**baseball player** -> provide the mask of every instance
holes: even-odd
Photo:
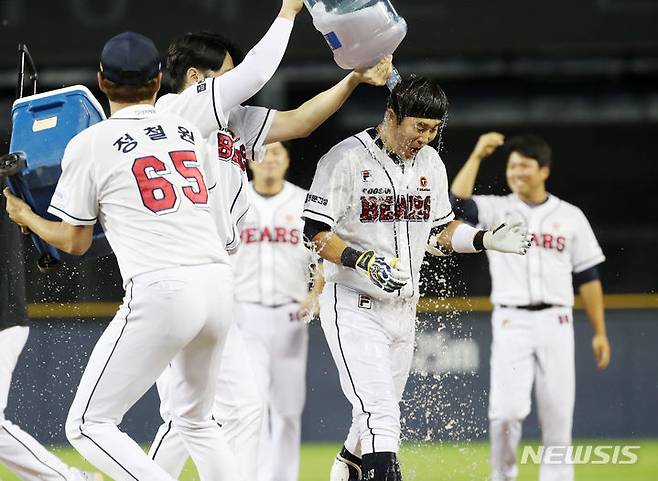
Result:
[[[18,230],[11,225],[7,216],[0,217],[0,250],[3,254],[0,258],[0,463],[4,464],[22,479],[29,481],[82,481],[86,480],[103,481],[100,473],[90,473],[68,466],[50,452],[29,434],[4,417],[4,411],[7,405],[12,375],[29,335],[25,298],[25,277],[23,244]],[[5,210],[2,204],[0,210]]]
[[[230,171],[223,177],[222,189],[231,208],[231,218],[229,223],[218,222],[228,253],[235,253],[240,243],[240,227],[245,218],[249,205],[241,195],[248,190],[244,163],[248,159],[261,160],[265,150],[263,144],[307,136],[339,108],[359,84],[384,85],[391,71],[391,59],[387,58],[372,68],[351,73],[333,87],[317,95],[294,110],[282,111],[250,106],[237,106],[222,114],[216,111],[216,96],[223,91],[222,87],[236,71],[243,68],[253,51],[241,63],[239,52],[230,41],[212,33],[186,34],[172,43],[169,48],[167,64],[175,93],[162,96],[155,105],[158,110],[173,112],[194,122],[208,138],[211,149],[221,165],[227,165]],[[239,328],[235,324],[229,334],[230,343],[225,351],[220,376],[222,389],[218,391],[214,413],[225,431],[229,443],[235,448],[245,479],[257,479],[257,468],[253,453],[258,452],[259,439],[265,406],[265,400],[256,380]],[[158,382],[163,423],[157,433],[150,450],[151,457],[174,477],[180,473],[188,456],[187,451],[169,422],[170,416],[166,398],[169,387],[166,374]],[[271,61],[270,54],[262,61]]]
[[[515,137],[506,141],[502,134],[493,132],[481,136],[473,152],[452,183],[453,205],[460,216],[473,225],[488,226],[504,222],[524,222],[531,232],[533,247],[527,256],[502,256],[495,252],[487,252],[492,283],[491,301],[495,306],[492,317],[493,340],[491,359],[491,382],[489,406],[492,478],[496,481],[516,480],[518,472],[515,455],[521,435],[522,421],[530,411],[532,386],[534,386],[544,446],[570,446],[575,393],[574,341],[572,305],[574,301],[573,284],[578,290],[594,329],[592,345],[598,367],[603,370],[609,363],[610,349],[605,326],[602,288],[597,267],[605,258],[587,219],[579,208],[548,193],[545,185],[551,169],[551,149],[544,140],[533,135]],[[507,182],[512,193],[508,195],[472,195],[480,162],[504,145],[508,155],[506,173]],[[573,464],[541,464],[540,477],[542,481],[568,481],[573,479]]]
[[[269,415],[265,420],[258,452],[259,464],[258,479],[262,481],[296,481],[298,477],[302,411],[304,406],[308,335],[304,319],[316,316],[318,309],[318,297],[324,283],[318,268],[315,272],[313,288],[308,292],[310,267],[314,261],[312,253],[304,244],[302,212],[307,191],[284,180],[290,161],[287,147],[280,143],[268,145],[264,160],[260,163],[248,162],[254,178],[248,187],[251,206],[241,230],[241,248],[232,258],[235,276],[236,322],[240,328],[255,371],[260,391],[264,393]]]
[[[494,230],[479,230],[455,220],[449,200],[446,169],[437,151],[428,144],[435,139],[447,112],[447,99],[439,86],[428,79],[412,76],[403,79],[391,93],[382,123],[348,138],[335,146],[320,160],[304,208],[305,234],[325,260],[326,283],[320,299],[321,324],[338,370],[342,389],[352,406],[352,425],[344,447],[337,457],[331,472],[331,481],[362,479],[377,481],[397,481],[401,479],[397,455],[400,439],[400,417],[399,404],[409,372],[413,354],[416,306],[419,296],[420,268],[427,248],[436,255],[449,251],[473,253],[485,250],[524,254],[529,245],[527,233],[520,224],[502,224]]]
[[[48,221],[32,212],[28,205],[6,192],[9,218],[64,252],[82,255],[91,244],[94,223],[99,219],[117,258],[126,291],[123,304],[95,346],[81,380],[66,423],[66,436],[78,451],[115,480],[174,480],[147,456],[141,447],[116,427],[126,412],[150,387],[167,366],[175,389],[171,395],[172,421],[192,455],[202,480],[238,480],[237,464],[219,426],[211,416],[220,356],[232,318],[233,280],[229,259],[215,226],[209,204],[219,210],[224,197],[211,195],[216,183],[215,162],[209,162],[202,135],[191,123],[173,115],[157,114],[153,106],[161,80],[159,53],[150,39],[130,31],[109,39],[102,50],[98,86],[108,96],[112,117],[85,130],[71,140],[62,159],[62,173],[47,212],[62,218],[61,222]]]

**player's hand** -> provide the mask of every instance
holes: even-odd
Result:
[[[597,365],[598,369],[605,369],[609,365],[610,357],[610,347],[608,339],[605,334],[598,334],[593,337],[592,342],[592,346],[594,355]]]
[[[360,69],[354,70],[353,74],[357,82],[364,83],[375,86],[381,86],[385,85],[393,70],[392,55],[388,55],[381,60],[374,66],[366,69]]]
[[[443,250],[438,242],[438,235],[432,235],[429,239],[428,243],[426,247],[426,251],[432,255],[439,257],[445,257],[450,255],[450,253]]]
[[[303,8],[304,4],[303,0],[283,0],[281,9],[278,16],[281,17],[286,18],[293,21],[296,16],[301,10]]]
[[[389,293],[399,290],[409,281],[410,277],[408,273],[398,268],[399,260],[397,257],[392,259],[379,256],[375,251],[371,250],[363,253],[357,260],[355,267],[356,270],[367,277],[376,286]]]
[[[27,226],[29,217],[33,212],[30,206],[20,198],[12,194],[9,188],[7,187],[2,191],[6,198],[6,210],[11,220],[18,225],[19,225],[23,234],[29,234],[29,230]]]
[[[485,233],[483,239],[484,247],[488,250],[496,251],[506,253],[512,253],[521,255],[525,255],[531,244],[531,237],[527,229],[521,222],[507,224],[503,223],[494,230],[490,230]]]
[[[480,136],[471,156],[480,160],[481,160],[489,156],[497,149],[504,144],[505,138],[503,134],[496,132],[490,132]]]
[[[302,302],[297,312],[297,318],[305,322],[309,323],[319,315],[319,308],[320,308],[318,296],[311,293],[309,293]]]

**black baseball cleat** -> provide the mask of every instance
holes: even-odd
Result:
[[[350,452],[343,446],[339,454],[336,455],[330,474],[330,481],[358,481],[362,480],[361,459]]]

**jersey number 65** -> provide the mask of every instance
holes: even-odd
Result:
[[[169,167],[155,156],[147,156],[135,159],[132,168],[133,173],[138,185],[143,203],[151,211],[159,215],[175,212],[179,206],[179,196],[175,185],[162,176],[171,173]],[[170,152],[169,155],[177,172],[191,184],[182,188],[183,195],[195,205],[208,206],[208,192],[195,152],[186,150]]]

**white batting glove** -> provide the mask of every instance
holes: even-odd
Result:
[[[426,247],[426,251],[432,255],[439,257],[445,257],[450,255],[450,253],[443,251],[440,247],[438,243],[438,235],[432,235],[429,239],[428,243]]]
[[[364,275],[376,286],[389,293],[400,289],[409,281],[410,277],[408,273],[396,267],[399,263],[399,258],[386,258],[382,256],[378,256],[375,251],[371,250],[363,253],[357,260],[355,266],[356,271]]]
[[[495,230],[485,232],[483,239],[483,244],[486,249],[506,253],[512,253],[521,255],[525,255],[531,244],[531,236],[528,232],[527,228],[520,222],[509,224],[502,223]]]

